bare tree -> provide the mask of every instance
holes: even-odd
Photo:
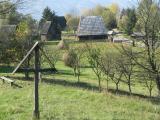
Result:
[[[154,74],[150,73],[152,72],[145,71],[143,68],[140,75],[141,80],[142,78],[141,82],[142,80],[148,90],[150,98],[151,96],[152,98],[152,91],[155,85],[155,81],[154,78],[155,78]]]
[[[78,78],[78,82],[80,82],[81,68],[82,60],[84,56],[85,50],[83,46],[78,46],[80,47],[76,47],[68,50],[67,53],[64,54],[63,58],[65,65],[70,67],[73,68],[74,74],[74,76]]]
[[[107,79],[106,78],[107,82],[107,90],[108,88],[108,84],[109,80],[112,80],[114,84],[115,82],[116,87],[116,91],[120,90],[119,89],[119,85],[122,80],[124,72],[124,71],[121,66],[123,59],[121,53],[120,55],[118,51],[114,52],[113,51],[111,52],[106,51],[102,56],[100,66],[101,70],[106,77]]]
[[[119,50],[121,55],[122,55],[122,56],[121,60],[122,59],[119,64],[120,64],[121,69],[122,69],[125,80],[127,80],[127,83],[130,94],[132,93],[131,84],[132,84],[132,80],[134,76],[134,70],[136,66],[135,61],[131,58],[134,57],[135,59],[134,55],[135,57],[135,53],[132,48],[132,47],[129,46],[128,48],[126,45],[125,50],[122,45],[122,49]]]
[[[145,44],[144,48],[138,49],[136,52],[136,56],[131,56],[133,55],[128,54],[135,62],[138,65],[146,71],[150,72],[150,73],[154,74],[154,79],[156,82],[157,87],[159,95],[160,95],[160,61],[159,57],[160,57],[159,51],[160,45],[160,39],[159,35],[160,29],[160,0],[140,0],[142,1],[138,1],[139,7],[138,5],[137,15],[139,26],[141,26],[141,32],[145,33],[145,36],[143,40],[142,39],[144,46]],[[147,62],[147,66],[146,64]],[[125,47],[124,48],[125,50]]]
[[[107,52],[105,52],[102,56],[100,67],[102,71],[102,72],[106,78],[107,86],[107,90],[109,90],[109,77],[112,67],[112,56],[111,58],[112,54],[113,53]]]
[[[110,74],[109,75],[113,82],[114,82],[116,86],[116,89],[117,93],[119,89],[119,85],[122,80],[123,75],[124,73],[123,68],[122,70],[120,63],[121,65],[122,61],[120,54],[119,56],[117,53],[112,61],[113,66]]]
[[[153,72],[151,73],[155,74],[155,80],[157,84],[157,87],[159,91],[159,96],[160,94],[160,68],[159,55],[159,51],[160,41],[159,43],[160,38],[158,37],[160,30],[160,0],[143,0],[143,1],[139,3],[139,6],[138,15],[142,28],[143,32],[145,32],[145,37],[143,41],[145,45],[145,51],[147,58],[147,62],[149,65],[149,67],[147,67],[143,64],[138,64],[145,69],[149,71],[147,72]]]
[[[85,50],[84,46],[80,46],[78,47],[77,47],[74,49],[77,55],[77,63],[76,61],[77,65],[76,63],[76,69],[77,73],[76,73],[78,78],[78,82],[80,82],[81,69],[82,61],[85,56],[85,54],[86,50]]]
[[[0,0],[0,15],[3,15],[7,14],[20,4],[21,4],[25,1],[23,0],[11,0],[13,1],[9,0]]]
[[[100,63],[101,65],[100,61],[101,63],[101,56],[100,49],[98,47],[86,44],[86,48],[87,52],[88,63],[89,63],[93,71],[97,77],[98,79],[99,90],[101,93],[101,83],[102,71],[100,65],[101,67]]]

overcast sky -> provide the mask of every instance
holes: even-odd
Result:
[[[74,10],[78,12],[79,12],[84,9],[91,8],[97,5],[98,4],[105,6],[109,5],[113,3],[117,3],[120,7],[121,9],[124,8],[131,7],[135,5],[135,1],[137,0],[34,0],[34,3],[33,1],[29,3],[28,1],[28,7],[24,7],[26,8],[20,10],[20,12],[23,12],[25,14],[32,14],[32,16],[36,19],[40,19],[42,15],[43,9],[47,6],[49,7],[57,13],[55,14],[62,16],[71,11]]]

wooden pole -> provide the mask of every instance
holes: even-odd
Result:
[[[35,105],[34,114],[34,118],[39,119],[40,115],[39,110],[39,94],[38,90],[39,78],[39,72],[40,68],[39,59],[39,48],[38,44],[35,48],[35,90],[34,88],[35,94],[34,98],[35,100]]]

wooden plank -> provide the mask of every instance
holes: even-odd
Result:
[[[12,84],[13,86],[14,80],[12,80],[3,76],[4,77],[0,77],[1,80],[2,78],[3,82],[6,81],[6,82],[11,84],[12,87]]]
[[[61,41],[45,41],[41,42],[43,45],[59,45],[57,44]]]
[[[10,83],[15,81],[13,80],[12,80],[3,76],[4,77],[0,77],[1,79],[6,81]]]
[[[13,74],[16,72],[23,63],[28,57],[39,43],[38,40],[29,51],[25,57],[23,59],[14,70],[12,73]]]

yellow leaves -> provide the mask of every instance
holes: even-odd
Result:
[[[22,21],[24,22],[21,22],[18,26],[16,33],[16,39],[24,39],[28,36],[29,32],[29,27],[27,21]]]
[[[112,4],[108,7],[112,13],[116,15],[119,11],[119,7],[118,4],[114,3]]]

